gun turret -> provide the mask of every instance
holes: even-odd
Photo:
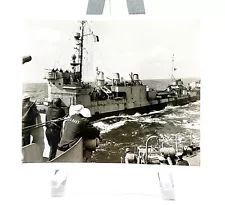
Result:
[[[23,56],[22,60],[22,64],[26,63],[32,60],[32,57],[30,56]]]

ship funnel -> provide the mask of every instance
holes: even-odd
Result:
[[[118,73],[113,73],[113,83],[118,84],[120,83],[120,74]]]
[[[103,87],[105,83],[104,74],[102,71],[98,71],[97,74],[97,86],[102,87]]]

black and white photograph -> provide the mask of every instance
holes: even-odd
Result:
[[[122,20],[37,20],[26,19],[25,25],[27,53],[22,56],[23,78],[22,105],[22,163],[109,163],[184,166],[200,166],[200,104],[201,84],[199,52],[200,21],[196,19]]]

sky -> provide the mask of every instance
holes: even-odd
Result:
[[[91,81],[95,79],[95,71],[97,67],[104,72],[106,77],[111,77],[112,73],[117,72],[126,79],[129,79],[129,72],[138,73],[141,79],[159,79],[170,78],[172,65],[171,56],[175,54],[175,61],[174,66],[178,69],[174,72],[174,76],[178,78],[200,77],[200,72],[201,36],[201,26],[200,21],[194,19],[170,20],[161,20],[134,20],[88,21],[85,28],[86,33],[93,31],[95,35],[99,36],[99,42],[94,42],[93,36],[85,37],[84,63],[83,74],[85,81]],[[79,26],[78,21],[57,20],[25,20],[25,34],[26,42],[25,49],[26,55],[32,55],[32,61],[23,65],[24,75],[23,82],[45,82],[44,78],[44,69],[50,69],[54,67],[61,67],[66,69],[70,69],[71,56],[74,53],[75,41],[73,37],[79,30]]]

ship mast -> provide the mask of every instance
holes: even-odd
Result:
[[[82,21],[81,24],[81,37],[80,52],[80,80],[82,80],[82,74],[83,60],[83,48],[84,34],[84,28],[86,21]]]
[[[78,63],[75,62],[76,60],[76,55],[73,55],[72,60],[74,61],[70,64],[74,67],[77,66],[79,67],[79,72],[77,70],[77,73],[79,73],[78,78],[78,81],[81,82],[82,80],[83,61],[83,57],[84,43],[84,37],[91,35],[95,38],[97,42],[99,41],[99,37],[93,34],[89,27],[90,33],[86,34],[84,34],[85,23],[86,25],[87,21],[81,21],[81,28],[80,26],[81,33],[76,33],[75,37],[74,35],[75,40],[79,43],[75,44],[78,45],[78,48],[74,48],[78,51]]]

